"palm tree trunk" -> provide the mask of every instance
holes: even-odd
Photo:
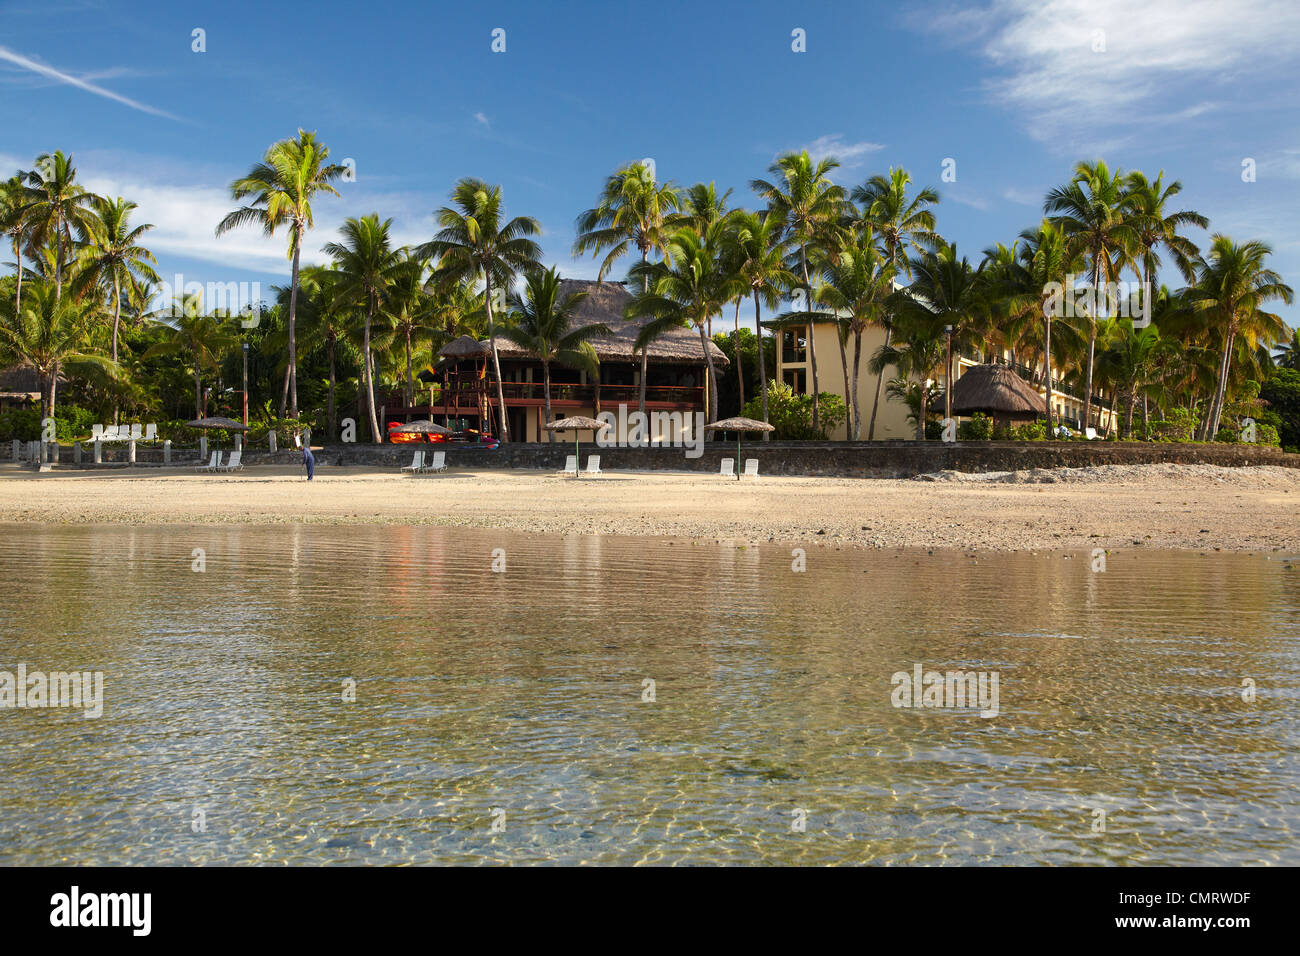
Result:
[[[648,342],[641,352],[641,359],[638,408],[644,418],[646,409],[648,365]],[[648,293],[648,275],[643,275],[643,293]],[[648,254],[647,250],[642,249],[642,265],[646,264]]]
[[[754,294],[756,331],[758,338],[758,348],[761,396],[763,422],[768,423],[769,416],[768,407],[767,380],[765,361],[765,352],[763,339],[761,331],[760,308],[759,296],[756,290]],[[770,432],[764,431],[761,439],[766,442],[770,440]]]
[[[13,241],[16,269],[15,317],[19,314],[21,305],[22,273],[23,269],[19,234],[15,233]]]
[[[194,368],[195,390],[196,414],[196,419],[201,419],[205,417],[202,405],[201,382],[199,365],[196,357],[196,362]]]
[[[112,337],[112,359],[116,366],[118,360],[118,338],[120,322],[120,279],[115,269],[114,274],[114,313]],[[115,395],[114,402],[114,425],[119,423],[119,404]]]
[[[1236,329],[1230,325],[1226,338],[1223,358],[1220,364],[1220,370],[1214,399],[1212,403],[1204,440],[1213,441],[1218,434],[1226,393],[1226,388],[1230,369],[1232,350],[1235,344]]]
[[[861,441],[861,410],[859,396],[859,381],[862,341],[862,331],[859,327],[854,333],[854,356],[852,386],[853,441]]]
[[[291,367],[290,363],[286,362],[281,401],[279,407],[279,417],[284,418],[286,414],[288,401]]]
[[[1043,379],[1045,390],[1045,413],[1048,439],[1052,436],[1053,426],[1051,359],[1051,316],[1049,311],[1044,309],[1045,323],[1045,333],[1043,355]]]
[[[494,332],[494,322],[492,308],[492,297],[491,274],[485,270],[485,302],[489,337],[491,345],[491,353],[495,378],[498,402],[500,442],[509,442],[507,414],[499,362],[498,350]]]
[[[304,228],[300,219],[295,225],[296,236],[292,266],[291,284],[288,321],[288,343],[290,403],[291,418],[298,419],[298,399],[296,381],[296,304],[299,280],[300,251]]]
[[[736,369],[738,388],[738,416],[744,410],[744,385],[743,364],[740,351],[739,324],[739,316],[741,300],[738,296],[735,304],[734,335],[736,359]]]
[[[1101,265],[1098,253],[1094,252],[1090,313],[1089,320],[1089,343],[1086,374],[1083,419],[1082,425],[1084,429],[1091,425],[1092,392],[1095,357],[1096,336],[1099,306],[1101,298],[1099,289]]]
[[[61,299],[62,275],[63,254],[62,231],[62,214],[56,216],[56,224],[54,232],[55,239],[56,265],[55,277],[56,281],[56,305]]]
[[[551,406],[551,381],[549,371],[549,361],[543,358],[544,384],[544,391],[545,413],[547,422],[553,421]],[[546,430],[548,444],[553,440],[553,434],[550,430]]]
[[[917,432],[916,441],[925,441],[925,426],[928,408],[928,404],[927,400],[928,396],[928,376],[922,378],[920,385],[917,428]]]
[[[376,414],[373,377],[373,365],[371,357],[370,340],[370,333],[375,307],[374,301],[372,296],[368,305],[363,334],[363,363],[368,413],[371,431],[372,442],[377,444],[382,443],[383,437],[379,430],[379,425]]]
[[[837,322],[836,334],[842,369],[842,379],[845,391],[844,402],[846,413],[846,435],[848,431],[848,420],[847,415],[851,414],[853,403],[849,391],[849,375],[848,370],[846,336],[842,335]]]
[[[1132,438],[1132,426],[1133,416],[1136,404],[1136,381],[1132,381],[1129,386],[1127,398],[1127,403],[1124,436],[1126,440]]]
[[[327,412],[327,429],[331,440],[337,441],[338,437],[336,425],[336,362],[335,358],[336,342],[331,336],[329,343],[329,382]]]
[[[868,441],[874,440],[874,432],[880,400],[884,369],[883,364],[877,376],[874,395],[873,406],[868,429]],[[885,331],[884,348],[888,349],[891,343],[892,333],[892,325],[887,324]]]
[[[406,403],[408,411],[406,418],[408,422],[410,419],[409,411],[414,402],[414,392],[411,353],[410,328],[408,324],[405,334],[406,372],[407,372],[406,393]]]
[[[709,421],[717,421],[717,386],[714,366],[704,323],[700,323],[697,328],[699,333],[707,368],[708,400],[708,409]]]
[[[815,347],[815,336],[811,316],[812,307],[810,282],[806,258],[806,245],[801,244],[801,261],[808,318],[806,329],[809,359],[812,379],[812,427],[814,431],[818,431],[820,427],[819,398],[819,383],[818,368]]]

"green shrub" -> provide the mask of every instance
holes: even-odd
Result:
[[[1151,436],[1157,440],[1172,441],[1190,441],[1194,439],[1196,429],[1200,422],[1200,417],[1197,412],[1180,407],[1170,409],[1167,419],[1150,422],[1149,429]]]
[[[842,397],[828,392],[819,393],[820,430],[814,431],[811,424],[812,414],[812,396],[805,394],[796,395],[788,384],[776,381],[769,381],[768,388],[769,423],[775,427],[772,437],[777,440],[803,440],[826,441],[830,430],[844,423],[846,419],[846,410]],[[747,403],[742,411],[742,416],[762,421],[762,408],[761,399],[754,399]]]
[[[958,427],[958,439],[964,441],[987,441],[993,437],[993,420],[988,416],[982,413],[975,413],[971,418],[960,423]]]
[[[1042,441],[1047,439],[1046,421],[1036,421],[1031,423],[1026,423],[1013,427],[1010,431],[1011,440],[1022,441]]]

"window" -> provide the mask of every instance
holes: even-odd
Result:
[[[806,351],[807,347],[806,332],[806,327],[793,327],[782,330],[782,363],[787,364],[798,364],[806,362]]]

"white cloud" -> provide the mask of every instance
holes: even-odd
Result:
[[[480,124],[485,127],[490,127],[490,122],[488,118],[482,111],[474,113],[474,119]]]
[[[1024,112],[1032,136],[1070,150],[1134,138],[1152,123],[1190,119],[1220,107],[1215,101],[1201,101],[1180,109],[1175,103],[1191,83],[1224,84],[1248,73],[1260,96],[1278,95],[1265,72],[1271,68],[1288,69],[1300,47],[1300,5],[1266,0],[1142,0],[993,0],[986,7],[910,20],[961,45],[973,45],[999,72],[984,85],[991,99]]]
[[[121,95],[89,81],[88,77],[96,74],[79,77],[67,73],[0,46],[0,60],[11,63],[21,68],[56,81],[117,102],[139,111],[164,118],[176,120],[178,118],[164,111]],[[103,77],[115,75],[113,70],[102,72],[96,76]]]
[[[844,169],[851,169],[860,166],[866,157],[885,148],[884,144],[865,141],[845,143],[843,134],[838,133],[821,136],[803,147],[815,162],[830,156],[838,160]]]

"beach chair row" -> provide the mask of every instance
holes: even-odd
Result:
[[[558,474],[572,476],[580,475],[587,476],[598,476],[603,474],[600,465],[600,455],[592,455],[588,457],[586,469],[580,472],[578,468],[578,456],[569,454],[566,458],[564,469]]]
[[[735,459],[725,456],[721,461],[720,477],[736,478]],[[759,475],[758,471],[759,465],[758,459],[750,458],[745,459],[744,470],[741,477],[758,479]]]
[[[91,442],[124,441],[157,441],[157,425],[152,423],[142,427],[139,423],[128,425],[111,425],[107,426],[99,424],[92,425]]]
[[[203,472],[230,472],[242,470],[242,452],[237,450],[230,453],[228,460],[223,464],[220,452],[212,452],[207,464],[196,466],[196,471]]]
[[[431,452],[429,459],[425,459],[423,450],[416,450],[411,465],[402,467],[401,471],[416,474],[423,474],[446,471],[447,467],[445,461],[445,451],[439,451]]]

